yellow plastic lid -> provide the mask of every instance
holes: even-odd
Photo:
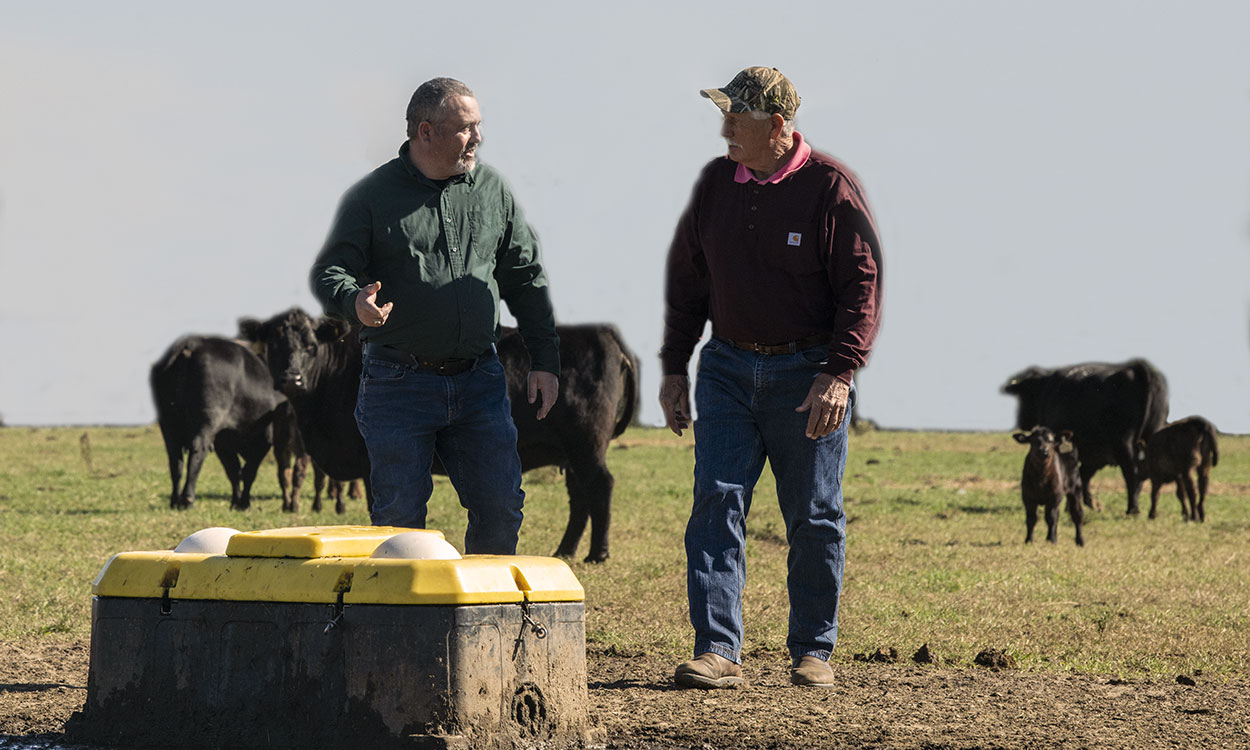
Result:
[[[436,535],[440,539],[444,538],[442,531],[425,529],[419,530],[387,526],[314,526],[282,528],[238,533],[229,538],[226,554],[232,557],[264,557],[308,559],[330,557],[369,557],[380,543],[397,534],[414,531]]]
[[[389,527],[298,527],[236,534],[229,538],[226,554],[180,553],[171,551],[123,552],[111,558],[93,582],[92,593],[102,597],[315,603],[335,603],[366,604],[451,605],[534,602],[584,601],[584,590],[567,564],[555,557],[472,555],[459,559],[405,559],[368,557],[375,547],[390,536],[412,530]],[[294,554],[274,555],[275,551],[293,552],[312,549],[344,550],[352,553],[305,558]],[[270,554],[241,555],[238,550],[256,549]]]

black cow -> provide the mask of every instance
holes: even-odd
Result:
[[[545,420],[535,420],[536,407],[527,402],[526,383],[529,359],[518,332],[506,328],[497,348],[507,375],[513,417],[518,431],[518,451],[524,471],[549,464],[564,468],[570,501],[570,518],[555,555],[572,557],[589,520],[592,538],[586,561],[599,562],[609,557],[608,533],[614,480],[604,461],[609,441],[622,433],[633,419],[637,405],[637,361],[611,325],[556,326],[561,342],[560,396]],[[369,476],[368,455],[353,417],[361,367],[361,351],[356,328],[330,318],[315,320],[297,307],[263,322],[249,319],[240,320],[240,336],[263,345],[274,383],[293,402],[309,454],[331,477],[342,480]],[[433,471],[445,473],[436,458]]]
[[[231,508],[246,509],[250,504],[250,490],[261,462],[273,442],[275,413],[286,401],[275,389],[264,363],[244,345],[220,337],[188,336],[178,339],[151,368],[150,380],[158,422],[167,451],[172,486],[170,507],[185,510],[193,505],[198,477],[208,451],[215,450],[231,483]],[[180,492],[184,452],[186,456],[186,480]]]
[[[1138,495],[1144,478],[1138,470],[1135,455],[1138,441],[1147,438],[1165,423],[1168,411],[1167,385],[1164,376],[1145,360],[1135,359],[1122,364],[1087,363],[1054,369],[1032,367],[1012,377],[1003,387],[1003,392],[1018,397],[1016,428],[1027,430],[1039,424],[1057,432],[1070,430],[1080,455],[1081,467],[1080,475],[1085,504],[1098,508],[1090,494],[1089,481],[1095,472],[1106,465],[1119,465],[1125,481],[1128,499],[1127,514],[1138,514]]]
[[[1205,500],[1208,490],[1210,469],[1218,463],[1218,441],[1216,427],[1203,417],[1195,415],[1170,423],[1139,443],[1140,468],[1151,481],[1151,503],[1149,518],[1156,518],[1158,497],[1162,485],[1172,482],[1177,484],[1176,492],[1179,500],[1184,521],[1205,521]],[[1191,471],[1197,475],[1197,489],[1191,476]]]
[[[1057,437],[1049,428],[1038,426],[1028,433],[1016,432],[1013,436],[1019,443],[1031,445],[1022,469],[1021,492],[1026,514],[1026,543],[1032,543],[1039,507],[1043,508],[1048,531],[1047,542],[1057,542],[1057,530],[1060,506],[1064,503],[1075,527],[1075,541],[1078,546],[1084,546],[1082,531],[1083,512],[1080,497],[1081,488],[1078,452],[1071,442],[1072,434],[1066,430]]]

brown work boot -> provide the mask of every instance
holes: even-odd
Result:
[[[678,665],[673,676],[677,685],[682,687],[707,689],[728,688],[744,684],[739,665],[713,652],[704,652],[693,659]]]
[[[836,683],[833,671],[828,662],[812,655],[806,655],[793,662],[791,673],[791,682],[795,685],[809,687],[835,687]]]

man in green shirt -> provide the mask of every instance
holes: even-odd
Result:
[[[419,86],[407,107],[407,138],[397,158],[381,166],[348,190],[311,273],[311,287],[328,314],[360,322],[364,356],[355,417],[370,454],[374,524],[423,528],[432,484],[429,467],[437,454],[469,515],[464,549],[469,553],[514,554],[522,515],[521,471],[503,368],[495,352],[501,299],[513,314],[531,358],[526,395],[542,420],[558,398],[559,344],[537,241],[500,174],[475,160],[482,139],[480,110],[472,91],[455,79],[436,78]]]

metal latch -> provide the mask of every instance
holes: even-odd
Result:
[[[520,647],[522,643],[527,629],[531,631],[538,639],[546,639],[548,632],[547,627],[530,615],[528,601],[521,601],[520,606],[522,622],[521,628],[514,645],[513,659],[516,659]]]

